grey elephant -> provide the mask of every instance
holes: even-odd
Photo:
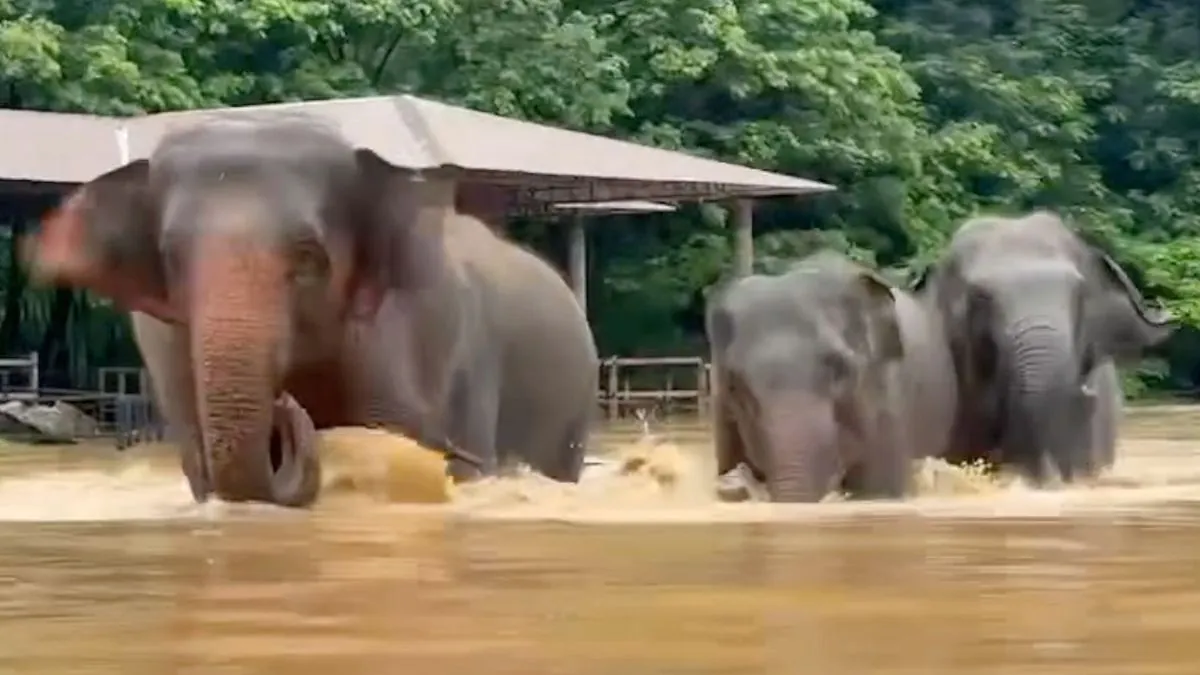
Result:
[[[1145,349],[1168,338],[1175,324],[1165,313],[1149,309],[1125,272],[1107,255],[1088,244],[1053,213],[1040,211],[1019,218],[985,217],[969,221],[959,228],[939,260],[921,274],[914,288],[943,313],[958,377],[962,403],[948,459],[955,461],[985,460],[1014,468],[1034,484],[1044,485],[1054,469],[1064,482],[1093,477],[1114,462],[1122,399],[1116,364],[1136,361]]]
[[[353,147],[334,129],[308,114],[241,114],[218,117],[166,135],[148,160],[135,160],[84,185],[47,219],[26,255],[37,278],[94,290],[133,311],[134,330],[162,410],[183,450],[183,466],[194,496],[306,506],[316,498],[316,453],[310,430],[346,425],[384,425],[455,455],[450,468],[458,480],[497,472],[504,463],[521,460],[556,480],[577,481],[595,405],[597,354],[585,314],[560,276],[538,257],[496,236],[480,221],[453,213],[454,184],[393,166],[371,150]]]
[[[722,476],[743,464],[765,485],[772,502],[819,501],[832,490],[843,489],[860,498],[901,498],[910,490],[912,458],[943,453],[948,441],[957,399],[952,361],[936,314],[874,273],[836,253],[823,250],[798,262],[789,272],[778,276],[751,276],[733,281],[711,294],[705,320],[714,373],[713,420],[718,474]]]

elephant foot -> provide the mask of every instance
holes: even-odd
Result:
[[[273,424],[269,449],[269,476],[268,484],[270,492],[265,501],[289,507],[310,507],[319,495],[321,484],[321,472],[316,430],[307,412],[289,394],[284,393],[274,403]]]
[[[208,477],[207,470],[204,464],[203,452],[198,443],[192,443],[183,446],[181,454],[181,465],[195,503],[203,503],[207,501],[212,493],[211,483]]]
[[[764,486],[755,478],[752,471],[742,462],[736,467],[718,477],[716,488],[716,495],[721,502],[771,501]]]

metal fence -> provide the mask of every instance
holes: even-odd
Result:
[[[37,352],[26,356],[0,359],[0,404],[16,401],[30,405],[55,405],[58,401],[69,403],[96,422],[95,437],[112,439],[120,450],[138,442],[161,440],[165,437],[165,426],[154,404],[146,371],[141,368],[101,368],[97,370],[98,390],[55,389],[41,386],[39,378],[39,360]]]

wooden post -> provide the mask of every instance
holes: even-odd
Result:
[[[608,360],[608,416],[610,420],[616,420],[619,414],[619,404],[618,400],[619,384],[619,365],[616,356]]]
[[[29,376],[30,382],[29,386],[32,391],[34,403],[38,401],[40,389],[40,378],[39,371],[40,367],[39,360],[39,352],[31,352],[29,359],[30,363],[30,374]]]
[[[734,272],[738,277],[747,276],[753,273],[754,252],[753,245],[753,201],[748,199],[740,199],[735,201],[733,210],[734,244]]]
[[[588,307],[587,298],[587,264],[586,224],[582,215],[577,214],[572,217],[568,227],[568,273],[571,285],[576,297],[586,316]]]

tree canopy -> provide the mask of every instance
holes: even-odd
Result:
[[[902,271],[929,259],[954,228],[971,214],[1050,208],[1068,215],[1109,250],[1148,291],[1192,327],[1200,324],[1200,149],[1200,6],[1193,2],[1126,0],[536,0],[132,0],[0,0],[0,107],[116,114],[409,91],[501,114],[691,151],[833,183],[840,192],[796,203],[765,203],[759,210],[756,265],[768,269],[817,246],[834,246],[873,264]],[[635,218],[594,230],[592,322],[604,353],[684,353],[699,349],[703,290],[730,267],[732,242],[723,211],[710,206]],[[1172,349],[1177,381],[1189,383],[1200,362],[1200,349]],[[514,231],[548,251],[560,246],[553,229],[526,223]],[[5,334],[7,352],[36,339],[24,329]]]

